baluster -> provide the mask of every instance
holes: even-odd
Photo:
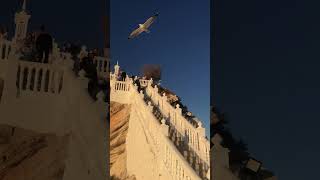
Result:
[[[51,92],[52,78],[52,73],[53,73],[51,68],[48,68],[48,77],[46,79],[48,80],[47,85],[47,92],[50,93]]]
[[[184,167],[182,165],[180,166],[180,178],[182,180],[184,178]],[[182,164],[182,163],[181,163]]]
[[[196,156],[195,159],[195,170],[198,175],[202,175],[200,173],[199,160]]]
[[[45,87],[46,83],[45,80],[46,82],[47,68],[43,68],[42,77],[41,81],[40,92],[45,92]]]
[[[191,151],[189,154],[189,163],[192,167],[193,161],[193,153]]]
[[[104,65],[104,60],[102,59],[98,60],[100,61],[99,72],[101,73],[105,72],[103,70],[104,68],[103,63]]]
[[[170,149],[170,156],[169,154],[170,159],[169,163],[170,161],[170,165],[169,168],[170,166],[170,171],[173,176],[173,169],[172,171],[173,162],[172,153]]]
[[[24,76],[25,68],[21,63],[20,67],[20,71],[19,84],[19,89],[22,90],[23,90],[23,84]]]
[[[175,159],[173,157],[173,152],[171,155],[172,159],[171,157],[171,167],[172,175],[175,176],[174,166],[175,162]]]
[[[104,60],[103,63],[103,72],[107,72],[107,70],[108,64],[106,60]]]
[[[3,51],[2,53],[3,45],[4,42],[0,41],[0,59],[2,59],[2,55]]]
[[[31,79],[33,70],[32,67],[29,67],[28,70],[27,78],[26,87],[26,91],[30,91]]]
[[[34,85],[33,83],[33,91],[37,91],[38,80],[39,76],[39,71],[40,73],[39,68],[35,68]]]
[[[181,179],[181,168],[179,160],[177,163],[177,175],[179,176],[177,176],[179,180]]]
[[[50,70],[52,71],[51,74],[51,79],[50,77],[51,81],[50,84],[51,84],[50,88],[51,86],[50,91],[51,93],[55,93],[56,84],[56,80],[57,72],[56,70]]]
[[[55,87],[54,91],[57,95],[59,92],[59,83],[60,71],[56,71],[55,74],[55,82],[54,80]]]

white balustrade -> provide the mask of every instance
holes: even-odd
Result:
[[[119,91],[130,91],[131,84],[125,81],[115,81],[114,87],[113,87],[114,89],[112,90]]]
[[[93,60],[94,64],[96,64],[96,68],[99,75],[100,76],[106,78],[108,74],[109,68],[109,60],[107,58],[103,57],[96,56]]]
[[[210,145],[209,141],[205,138],[204,133],[200,133],[201,127],[199,129],[190,123],[186,118],[182,116],[182,111],[178,104],[175,109],[167,100],[167,96],[166,98],[165,94],[161,96],[158,91],[158,87],[157,86],[153,87],[149,84],[146,90],[147,94],[152,100],[154,104],[158,105],[159,108],[161,112],[169,121],[171,126],[174,127],[178,134],[182,136],[183,139],[187,139],[189,143],[189,145],[196,154],[200,157],[202,161],[204,161],[207,166],[209,166],[209,160],[210,162],[209,153]]]
[[[55,66],[50,64],[46,64],[31,62],[24,61],[20,61],[18,62],[17,73],[17,78],[16,80],[19,91],[33,92],[44,93],[56,94],[60,94],[61,91],[63,87],[63,77],[64,71],[62,67]]]
[[[3,60],[7,60],[11,51],[11,42],[5,39],[0,39],[0,61]]]
[[[152,113],[152,109],[149,108],[151,104],[146,105],[142,96],[135,90],[134,96],[134,100],[135,106],[145,111],[141,116],[140,122],[144,126],[144,130],[148,133],[152,140],[151,146],[157,154],[158,159],[163,165],[168,172],[172,175],[173,179],[186,180],[199,180],[201,179],[188,163],[168,137],[168,125],[166,125],[164,119],[161,123],[157,120]]]

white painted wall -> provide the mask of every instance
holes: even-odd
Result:
[[[8,71],[3,75],[5,84],[2,98],[0,104],[1,124],[6,124],[19,127],[41,133],[53,133],[60,136],[67,134],[71,134],[70,143],[68,147],[68,157],[66,161],[66,168],[63,180],[68,180],[107,179],[106,175],[107,167],[107,142],[106,142],[108,131],[106,120],[107,103],[103,102],[103,92],[98,93],[98,101],[94,102],[88,94],[86,89],[88,81],[83,74],[79,78],[75,76],[72,70],[73,65],[69,55],[64,54],[55,57],[67,57],[59,60],[64,63],[58,64],[43,64],[32,62],[23,62],[18,60],[18,56],[14,54],[7,59],[6,68],[1,62],[0,69],[4,67]],[[49,70],[51,78],[54,72],[61,72],[63,79],[62,87],[61,91],[45,92],[42,88],[40,91],[28,89],[21,89],[21,83],[18,88],[15,81],[24,77],[22,76],[17,76],[18,66],[35,69],[38,73],[40,69],[45,70]],[[58,87],[49,85],[60,84],[59,78],[55,79],[51,79],[48,86],[56,88]],[[31,78],[31,74],[28,77],[28,87],[32,86]]]

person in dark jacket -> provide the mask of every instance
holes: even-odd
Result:
[[[86,73],[88,78],[93,79],[97,79],[97,71],[96,66],[93,62],[93,59],[94,57],[92,53],[89,53],[88,56],[83,58],[80,64],[80,69],[84,69]]]
[[[126,80],[126,77],[127,75],[125,71],[124,70],[121,74],[121,80],[124,81]]]
[[[99,84],[97,71],[96,66],[93,62],[94,55],[91,53],[89,53],[87,57],[83,58],[83,59],[80,64],[80,69],[84,69],[84,70],[86,73],[86,77],[89,78],[88,89],[88,91],[91,97],[92,97],[95,99],[96,99],[96,95],[99,91],[100,89]]]
[[[50,34],[45,32],[45,28],[42,24],[41,28],[41,32],[36,41],[36,47],[39,54],[39,61],[41,62],[43,58],[43,54],[45,55],[44,59],[44,63],[48,63],[49,55],[49,54],[52,50],[53,39],[52,38]]]
[[[140,80],[138,79],[136,79],[135,84],[136,84],[138,88],[138,92],[140,92],[142,90],[141,87]]]

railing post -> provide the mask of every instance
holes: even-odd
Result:
[[[176,107],[176,112],[178,115],[182,115],[182,109],[181,109],[179,104],[177,104]]]
[[[152,104],[149,100],[148,103],[148,109],[151,113],[153,109],[153,106],[150,104]]]
[[[168,137],[169,135],[169,127],[170,126],[166,125],[166,121],[167,120],[163,119],[161,121],[161,129],[162,133],[166,136],[164,137]]]
[[[88,78],[85,77],[86,73],[83,69],[79,72],[79,78],[81,81],[81,86],[87,88],[88,82],[89,82]]]
[[[151,86],[153,83],[153,79],[151,77],[150,80],[148,84]]]
[[[205,129],[202,125],[202,122],[199,121],[197,124],[198,125],[197,130],[200,136],[201,137],[205,137]]]

